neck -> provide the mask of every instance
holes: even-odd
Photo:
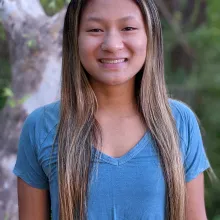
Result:
[[[96,82],[91,82],[92,87],[96,95],[98,102],[98,113],[113,114],[116,116],[125,116],[132,115],[136,113],[137,113],[137,106],[135,94],[135,80],[131,80],[125,84],[112,86],[108,85],[104,85]]]

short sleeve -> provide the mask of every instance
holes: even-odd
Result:
[[[38,152],[39,142],[41,142],[37,139],[41,136],[38,135],[40,134],[39,129],[40,117],[42,117],[42,113],[43,111],[42,109],[38,109],[31,113],[25,121],[22,130],[19,141],[18,148],[17,158],[15,166],[13,170],[13,173],[17,176],[24,180],[26,183],[35,188],[44,189],[48,189],[48,179],[41,166],[38,161]]]
[[[201,173],[210,167],[210,166],[204,147],[200,130],[198,122],[195,115],[194,114],[191,110],[189,110],[188,115],[188,145],[186,149],[185,156],[184,164],[185,170],[186,182],[188,182],[195,178]]]

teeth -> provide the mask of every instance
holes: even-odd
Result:
[[[102,59],[101,62],[104,63],[111,64],[115,64],[125,62],[125,59],[111,60],[106,60]]]

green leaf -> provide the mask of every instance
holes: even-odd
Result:
[[[34,39],[29,40],[27,42],[27,46],[30,48],[36,48],[37,44],[36,40]]]
[[[11,89],[9,88],[4,88],[3,91],[3,96],[6,97],[13,97],[14,95]]]
[[[25,95],[24,97],[18,100],[18,104],[23,104],[29,97],[29,95]]]
[[[13,108],[17,105],[16,104],[15,100],[11,99],[10,98],[7,102],[10,107]]]
[[[48,5],[48,7],[54,10],[56,9],[56,1],[52,0],[54,1],[51,1]]]

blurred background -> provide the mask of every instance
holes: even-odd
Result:
[[[11,172],[15,162],[17,149],[17,143],[23,121],[29,113],[39,106],[52,102],[58,98],[60,79],[62,34],[63,18],[68,0],[30,0],[26,1],[16,0],[3,0],[0,4],[0,107],[0,206],[0,219],[17,220],[16,181]],[[199,118],[206,150],[216,175],[220,178],[220,0],[155,0],[160,11],[163,28],[166,72],[166,79],[170,95],[189,104]],[[220,220],[220,185],[210,180],[206,174],[205,178],[206,186],[205,192],[208,220]]]

